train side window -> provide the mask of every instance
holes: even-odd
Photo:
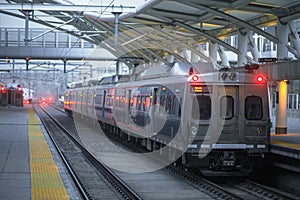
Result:
[[[166,111],[168,114],[172,114],[172,109],[171,111],[172,108],[173,100],[172,96],[167,96],[166,107]]]
[[[182,96],[180,99],[178,111],[178,116],[181,117],[181,113],[182,101]]]
[[[257,96],[247,96],[245,100],[245,115],[246,119],[251,120],[258,120],[262,119],[263,115],[262,106],[262,101],[261,97]]]
[[[206,120],[210,119],[211,115],[211,100],[210,96],[198,95],[193,99],[192,116],[195,119]]]
[[[102,108],[102,97],[103,99],[102,95],[97,95],[96,98],[96,104],[99,104]]]
[[[145,102],[146,104],[145,100],[145,96],[142,96],[141,99],[141,109],[139,110],[144,111],[145,111]]]
[[[132,103],[132,108],[136,109],[137,105],[137,96],[134,96]]]
[[[229,96],[224,96],[221,98],[220,105],[220,112],[221,118],[228,120],[232,119],[234,116],[234,101],[233,97]]]
[[[165,96],[161,95],[163,96],[160,96],[160,103],[159,101],[160,105],[160,113],[163,113],[165,109]]]
[[[150,107],[151,101],[150,97],[148,96],[146,96],[145,105],[146,110],[148,111]]]
[[[116,96],[115,105],[116,108],[120,107],[119,106],[119,96]]]
[[[173,101],[171,114],[175,115],[176,111],[176,109],[178,106],[178,101],[176,96],[173,96]]]
[[[137,96],[137,104],[136,109],[139,110],[141,109],[141,96]]]

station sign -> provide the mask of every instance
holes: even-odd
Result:
[[[258,58],[258,62],[276,62],[277,60],[278,59],[273,57],[269,57],[267,58]]]

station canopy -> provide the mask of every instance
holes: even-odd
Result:
[[[181,49],[188,49],[205,60],[210,59],[199,50],[199,46],[209,41],[218,44],[227,50],[238,54],[239,50],[231,44],[226,42],[226,38],[237,34],[237,32],[244,33],[251,31],[277,44],[279,43],[278,38],[263,28],[276,26],[278,22],[285,24],[300,18],[300,0],[294,0],[184,0],[149,0],[144,2],[138,1],[108,1],[102,5],[100,1],[50,0],[43,1],[35,0],[11,0],[1,3],[1,10],[0,12],[24,19],[24,10],[30,10],[31,14],[30,20],[56,29],[65,31],[71,34],[82,38],[99,46],[107,49],[116,56],[124,58],[128,60],[132,58],[140,58],[145,62],[155,62],[160,61],[168,63],[168,56],[172,56],[179,60],[183,61],[184,59],[180,53]],[[70,32],[68,26],[76,27],[77,31]],[[289,45],[289,50],[293,52],[293,47]],[[18,9],[19,13],[11,11]],[[142,2],[139,4],[133,4],[137,2]]]

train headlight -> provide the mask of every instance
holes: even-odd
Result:
[[[222,80],[226,80],[226,79],[228,75],[227,73],[223,73],[221,76]]]
[[[235,73],[231,73],[229,77],[229,79],[233,81],[234,80],[236,79],[236,74]]]
[[[263,133],[263,128],[259,127],[256,129],[256,133],[259,135],[262,135]]]
[[[192,126],[190,129],[190,135],[194,137],[195,136],[197,135],[198,130],[196,126]]]

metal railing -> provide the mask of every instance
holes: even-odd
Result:
[[[33,28],[29,30],[29,36],[28,47],[59,48],[95,48],[95,45],[84,40],[67,33],[55,30],[56,31],[48,31],[51,29]],[[25,28],[0,28],[0,47],[25,47]]]

